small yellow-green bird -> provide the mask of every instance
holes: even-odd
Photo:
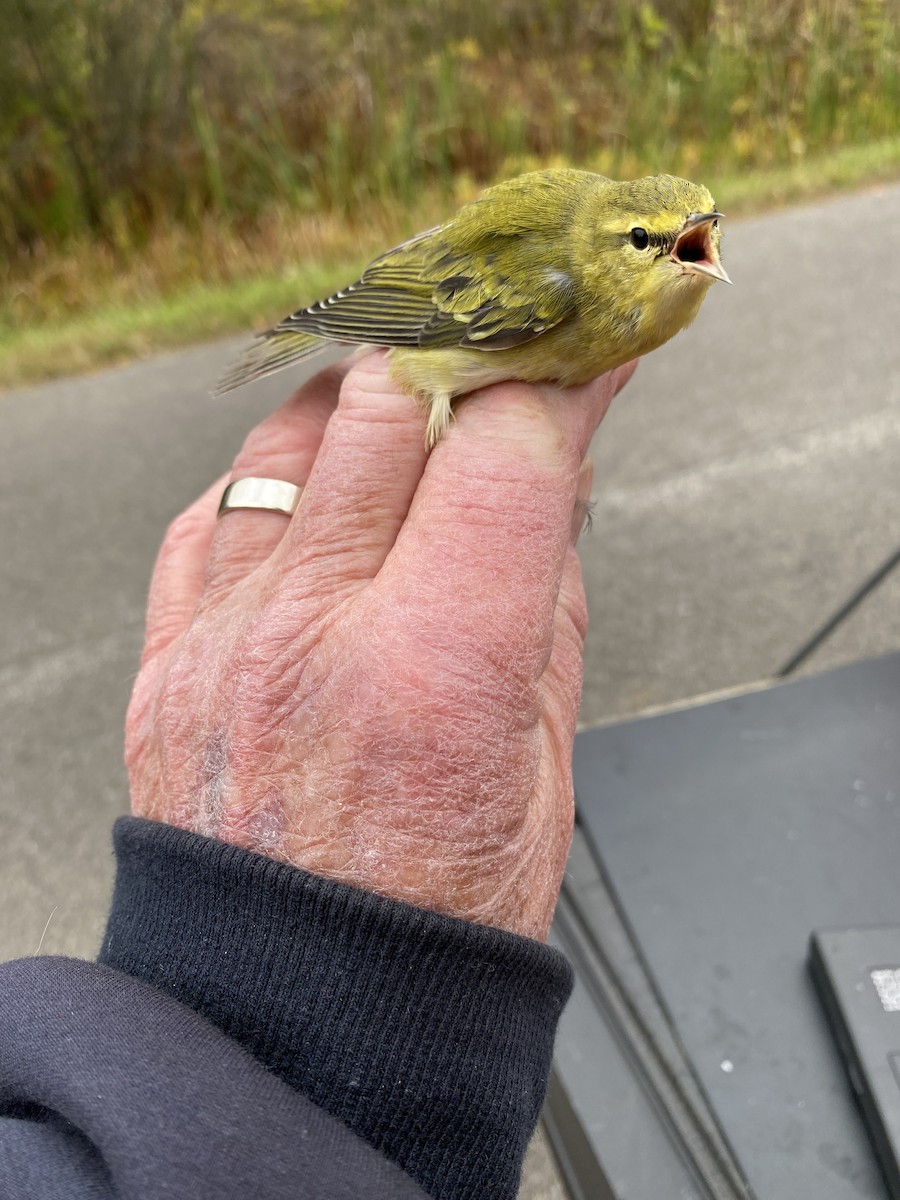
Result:
[[[720,215],[707,188],[666,174],[622,182],[575,169],[552,169],[525,174],[488,189],[446,223],[419,234],[372,261],[358,281],[282,320],[240,359],[216,390],[225,392],[311,356],[336,343],[390,348],[392,374],[400,387],[419,400],[427,414],[426,445],[431,446],[447,432],[453,399],[480,387],[509,379],[577,385],[660,346],[694,319],[712,281],[731,282],[719,259]]]

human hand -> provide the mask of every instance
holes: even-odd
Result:
[[[433,910],[542,939],[549,928],[570,840],[573,811],[571,753],[580,694],[586,611],[575,540],[591,485],[591,468],[582,466],[592,433],[635,364],[569,391],[510,382],[475,394],[460,405],[454,426],[430,456],[423,447],[420,411],[390,382],[385,355],[375,354],[355,363],[347,375],[337,368],[316,376],[248,435],[231,477],[263,476],[306,486],[294,518],[267,511],[234,511],[215,521],[224,478],[173,522],[162,545],[150,589],[145,650],[126,719],[126,752],[134,813],[239,845],[319,874]]]

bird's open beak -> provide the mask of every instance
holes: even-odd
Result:
[[[676,241],[671,253],[672,259],[681,266],[685,273],[694,273],[730,284],[732,283],[719,258],[718,252],[711,236],[711,231],[716,221],[723,216],[717,212],[692,214],[686,221],[683,228]]]

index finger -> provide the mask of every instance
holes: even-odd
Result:
[[[534,680],[542,671],[551,650],[553,617],[570,533],[579,470],[595,430],[614,397],[630,378],[635,366],[633,362],[583,386],[567,389],[510,382],[474,395],[460,405],[455,423],[429,458],[406,519],[380,574],[379,583],[405,585],[430,640],[447,638],[446,652],[467,648],[496,658],[504,671],[514,668]]]

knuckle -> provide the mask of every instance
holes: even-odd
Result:
[[[283,429],[276,428],[274,423],[265,422],[250,432],[233,463],[233,476],[238,477],[263,473],[270,475],[282,468],[281,463],[287,468],[292,461],[296,460],[296,448],[287,447]]]
[[[322,440],[324,431],[332,415],[338,378],[318,377],[317,384],[326,388],[318,397],[301,388],[282,406],[250,430],[234,461],[233,476],[252,475],[266,475],[285,479],[299,484],[305,481]]]
[[[419,420],[415,402],[395,385],[388,376],[386,363],[378,358],[366,358],[348,374],[341,391],[340,403],[334,418],[339,423],[386,425],[395,426]]]

